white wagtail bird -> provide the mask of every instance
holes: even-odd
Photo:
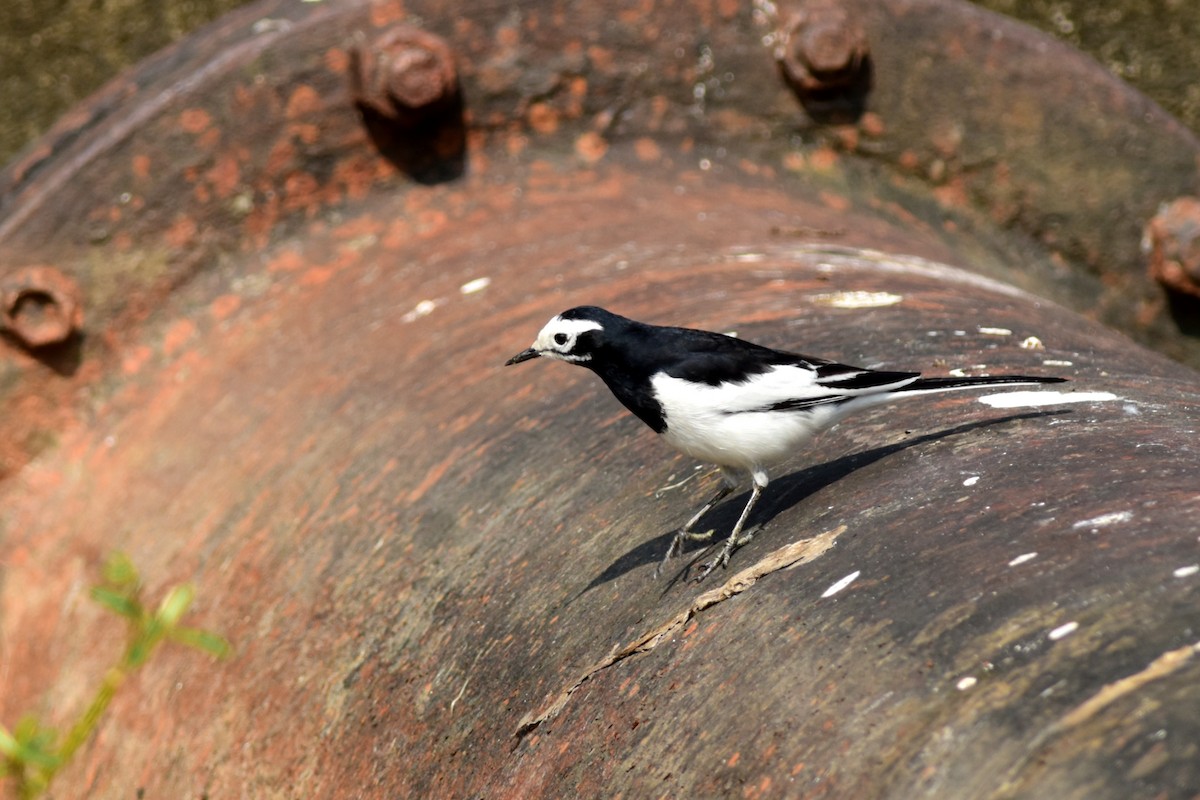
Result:
[[[700,581],[717,566],[726,566],[732,552],[754,536],[742,529],[768,481],[767,467],[788,459],[804,443],[854,412],[897,400],[939,392],[1007,384],[1029,385],[1063,382],[1064,378],[1019,376],[921,378],[918,372],[874,370],[770,348],[716,332],[641,323],[597,307],[583,306],[561,312],[543,327],[532,346],[507,360],[506,367],[541,356],[583,366],[596,373],[619,401],[671,446],[699,460],[719,466],[724,480],[721,489],[676,532],[659,569],[681,550],[686,540],[708,541],[714,532],[696,533],[691,530],[705,514],[736,488],[743,472],[752,479],[752,494],[719,554],[702,566]]]

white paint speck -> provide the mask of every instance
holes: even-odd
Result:
[[[758,263],[766,260],[766,253],[748,252],[736,254],[733,258],[734,261],[742,263]]]
[[[1179,578],[1189,577],[1198,573],[1200,573],[1200,565],[1190,565],[1176,569],[1173,573],[1174,577]]]
[[[491,284],[491,277],[480,277],[467,282],[460,287],[460,292],[464,295],[476,293],[485,289]]]
[[[1048,638],[1055,641],[1063,638],[1073,633],[1079,628],[1079,624],[1075,621],[1071,621],[1052,630],[1048,633]]]
[[[962,485],[967,487],[975,485],[980,480],[980,476],[971,476],[963,481]]]
[[[1023,564],[1037,557],[1038,553],[1036,552],[1031,552],[1022,554],[1012,559],[1008,564],[1008,566],[1013,567]]]
[[[1008,336],[1013,334],[1012,330],[1000,327],[990,327],[980,326],[978,329],[979,333],[984,335],[1001,336]]]
[[[273,32],[281,32],[290,30],[292,23],[286,20],[276,18],[264,17],[253,24],[251,30],[253,34],[258,35]]]
[[[856,570],[852,573],[839,580],[826,589],[821,596],[823,598],[828,598],[840,592],[847,587],[861,575],[861,571]]]
[[[976,685],[978,681],[974,676],[965,676],[957,682],[956,687],[959,691],[964,691],[969,689]]]
[[[1045,359],[1041,362],[1044,366],[1061,367],[1066,367],[1073,366],[1073,362],[1068,360]]]
[[[1138,416],[1142,413],[1136,404],[1126,402],[1122,408],[1123,412],[1128,416]]]
[[[900,303],[903,299],[903,296],[885,292],[845,291],[819,294],[812,296],[813,302],[837,308],[852,309],[884,307]]]
[[[438,304],[435,300],[423,300],[417,304],[414,308],[402,316],[402,321],[407,323],[431,314],[436,308]]]
[[[1045,349],[1043,342],[1037,336],[1029,336],[1019,343],[1019,348],[1030,350],[1040,350]]]
[[[1091,528],[1093,529],[1131,521],[1134,512],[1127,510],[1105,514],[1092,518],[1081,520],[1073,523],[1072,528],[1077,529]]]
[[[1120,399],[1115,395],[1107,392],[1066,392],[1044,391],[1017,391],[981,396],[978,401],[994,408],[1015,408],[1034,407],[1067,403],[1104,402]]]

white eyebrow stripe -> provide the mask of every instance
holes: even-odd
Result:
[[[565,334],[574,339],[583,333],[592,330],[602,330],[603,326],[594,320],[580,319],[564,319],[559,316],[554,316],[540,331],[533,345],[533,349],[543,353],[553,353],[560,357],[564,356],[559,345],[553,341],[556,334]],[[580,361],[589,359],[565,359],[570,360]]]
[[[603,326],[598,322],[594,320],[584,319],[565,319],[560,316],[556,316],[546,325],[543,331],[561,332],[578,334],[591,330],[600,330]]]

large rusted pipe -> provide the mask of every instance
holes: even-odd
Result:
[[[499,12],[443,34],[475,57],[456,61],[472,123],[466,175],[435,185],[412,185],[367,146],[344,73],[356,32],[406,21],[396,4],[269,4],[222,28],[237,44],[181,85],[207,92],[169,94],[179,74],[141,84],[151,100],[63,143],[70,158],[29,166],[0,232],[5,245],[73,256],[96,310],[88,367],[64,383],[84,398],[37,458],[0,483],[3,543],[1,720],[35,709],[62,728],[123,642],[81,592],[108,549],[126,549],[156,588],[185,579],[198,585],[197,623],[228,635],[239,655],[223,666],[169,649],[119,695],[98,734],[55,785],[61,795],[384,797],[744,796],[1117,797],[1194,785],[1197,556],[1193,373],[1032,295],[940,263],[995,267],[1003,250],[870,184],[838,180],[858,173],[835,152],[756,143],[746,130],[770,130],[776,68],[745,8],[718,4],[710,42],[739,72],[724,106],[695,107],[695,72],[668,70],[678,44],[650,34],[663,20],[640,8],[592,29],[614,39],[562,48],[555,14],[517,22]],[[652,578],[670,532],[707,493],[712,480],[654,440],[584,371],[551,364],[501,369],[553,312],[585,301],[655,322],[703,326],[842,360],[896,369],[1041,372],[1071,377],[1071,392],[1045,406],[992,407],[958,396],[864,414],[818,441],[773,482],[756,517],[766,528],[706,587]],[[104,190],[55,202],[70,177]],[[730,525],[742,496],[710,515],[715,528]],[[652,54],[661,77],[613,55]],[[754,579],[697,600],[746,568]],[[571,53],[597,63],[579,84]],[[293,58],[298,67],[270,80],[255,77]],[[603,16],[584,3],[576,20]]]
[[[0,712],[7,718],[43,691],[67,692],[95,670],[108,636],[82,601],[63,602],[106,548],[128,549],[151,576],[193,576],[201,589],[202,619],[238,643],[238,660],[216,668],[176,653],[119,700],[96,742],[64,778],[67,794],[112,795],[107,787],[142,786],[153,795],[234,794],[252,785],[308,796],[419,796],[714,795],[800,786],[837,795],[1123,797],[1141,780],[1177,786],[1196,777],[1185,743],[1196,717],[1192,696],[1196,539],[1193,374],[1051,304],[935,263],[837,247],[769,241],[762,210],[726,203],[742,189],[719,181],[670,204],[674,184],[638,180],[646,205],[627,203],[617,168],[600,170],[595,192],[566,178],[523,202],[472,220],[489,254],[460,246],[454,224],[428,238],[386,237],[347,250],[352,230],[334,230],[267,253],[272,291],[231,304],[221,287],[199,287],[180,298],[179,320],[147,340],[154,356],[96,411],[97,419],[1,488],[6,543],[5,640],[15,644]],[[796,569],[771,573],[738,597],[705,609],[645,652],[595,671],[546,724],[528,725],[608,654],[687,609],[700,590],[651,577],[669,535],[712,483],[653,439],[580,369],[500,370],[550,313],[585,300],[655,321],[700,325],[864,364],[923,370],[1041,371],[1069,376],[1077,392],[1109,392],[1120,400],[997,410],[960,398],[870,413],[821,440],[770,487],[758,519],[768,526],[712,585],[802,538],[836,545]],[[400,200],[383,200],[353,230],[398,218]],[[711,515],[716,527],[730,525],[737,498]],[[555,234],[564,218],[606,222]],[[403,267],[438,252],[437,271]],[[698,221],[697,208],[726,222]]]

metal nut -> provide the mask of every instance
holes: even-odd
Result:
[[[1200,297],[1200,199],[1193,197],[1182,197],[1162,206],[1157,214],[1146,226],[1143,242],[1149,258],[1148,269],[1151,276],[1170,291]]]
[[[440,36],[406,25],[397,25],[388,29],[369,42],[355,48],[352,52],[351,72],[352,90],[356,103],[388,119],[405,124],[415,124],[449,105],[458,94],[458,77],[451,48]]]
[[[850,11],[834,0],[811,0],[789,16],[780,30],[776,58],[785,77],[798,93],[815,93],[851,87],[858,82],[869,55],[869,48],[864,31],[856,22]]]
[[[0,325],[29,348],[38,348],[64,342],[83,326],[83,312],[80,291],[72,279],[51,266],[32,266],[17,271],[0,279]]]

